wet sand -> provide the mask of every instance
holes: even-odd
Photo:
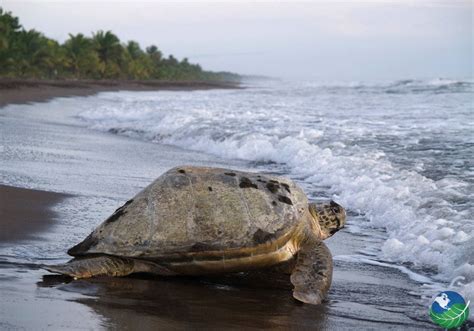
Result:
[[[179,81],[158,81],[154,80],[140,81],[112,80],[36,80],[4,79],[0,79],[0,107],[10,104],[19,104],[31,102],[42,102],[57,97],[85,96],[107,91],[119,91],[123,90],[132,91],[183,90],[195,90],[212,89],[239,88],[239,84],[230,82]]]
[[[64,199],[68,195],[56,193],[36,190],[31,190],[1,185],[0,186],[0,242],[14,242],[18,240],[31,239],[37,234],[43,231],[47,231],[50,226],[54,224],[53,218],[54,214],[48,207]]]

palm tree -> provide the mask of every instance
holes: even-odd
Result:
[[[162,53],[158,48],[157,46],[153,45],[150,46],[146,48],[146,50],[147,53],[152,60],[155,64],[159,64],[161,62],[162,58]]]
[[[11,15],[11,12],[4,12],[2,8],[0,8],[0,50],[8,48],[9,42],[12,36],[11,35],[20,30],[22,26],[19,23],[18,18]]]
[[[67,66],[67,59],[65,55],[65,51],[57,41],[48,38],[44,38],[45,45],[44,43],[42,62],[40,68],[44,75],[49,78],[56,78],[61,75],[64,70]]]
[[[110,31],[103,32],[105,31],[101,30],[94,34],[93,35],[93,41],[95,49],[102,64],[102,76],[107,78],[116,77],[120,74],[120,66],[122,61],[122,57],[123,49],[120,43],[119,38]]]
[[[69,34],[69,39],[64,43],[64,47],[66,55],[68,62],[68,66],[72,71],[73,75],[78,78],[85,72],[84,67],[91,59],[92,53],[93,52],[91,39],[84,36],[84,35],[80,33],[76,35]]]
[[[150,78],[154,70],[154,66],[152,61],[146,53],[142,50],[137,42],[133,41],[129,41],[124,47],[125,51],[124,62],[122,66],[122,70],[126,72],[129,79],[146,79]]]
[[[11,15],[11,12],[6,12],[0,7],[0,73],[8,73],[14,62],[15,55],[12,49],[12,43],[17,37],[22,26],[19,23],[18,18]]]
[[[151,61],[150,65],[151,67],[150,71],[151,75],[152,78],[157,79],[161,78],[162,74],[162,53],[158,48],[157,46],[153,45],[150,46],[146,48],[146,52],[148,56],[149,61]]]
[[[128,54],[131,58],[132,60],[136,60],[141,56],[143,55],[143,52],[138,43],[134,41],[129,41],[126,46],[125,48]]]
[[[48,51],[48,39],[44,37],[41,33],[32,29],[28,31],[24,30],[20,31],[17,38],[13,41],[12,46],[15,56],[15,61],[14,66],[17,74],[22,77],[31,75],[32,76],[37,77],[41,76],[41,72],[45,67],[49,67],[49,59],[51,55]]]

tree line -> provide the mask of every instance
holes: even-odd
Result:
[[[19,23],[19,19],[0,7],[0,77],[50,79],[112,79],[145,80],[151,79],[162,80],[217,80],[236,81],[240,79],[239,75],[227,72],[213,72],[203,70],[199,64],[191,64],[186,57],[180,61],[172,55],[165,57],[155,44],[142,49],[137,41],[129,41],[123,44],[116,35],[110,31],[98,31],[89,38],[81,33],[74,35],[69,33],[69,38],[62,44],[33,29],[27,30]]]

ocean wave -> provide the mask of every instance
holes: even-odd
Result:
[[[398,93],[402,94],[407,93],[465,93],[473,92],[474,82],[471,80],[455,80],[449,79],[437,78],[437,79],[422,81],[424,80],[402,80],[389,84],[385,88],[385,93]]]
[[[470,79],[457,79],[437,78],[428,80],[412,79],[406,79],[394,81],[385,81],[368,83],[355,81],[342,83],[338,82],[314,82],[309,84],[305,84],[306,89],[314,91],[323,90],[327,92],[336,94],[344,91],[347,93],[374,94],[417,94],[430,93],[434,94],[447,93],[472,93],[474,90],[474,80]],[[309,91],[301,91],[306,94]]]

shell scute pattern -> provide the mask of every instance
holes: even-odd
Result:
[[[93,253],[103,253],[120,256],[152,258],[176,253],[197,252],[226,249],[252,247],[280,237],[299,224],[307,207],[308,201],[303,191],[291,181],[282,178],[225,169],[197,167],[178,167],[170,170],[161,176],[136,196],[112,222],[105,222],[93,232],[89,241],[91,245],[77,249],[78,255]]]

